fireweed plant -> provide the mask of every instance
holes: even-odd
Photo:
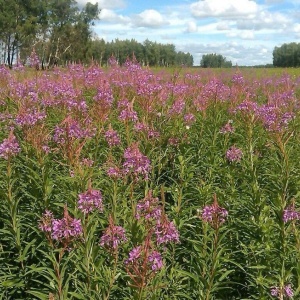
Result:
[[[96,64],[89,66],[74,64],[45,71],[38,70],[38,56],[33,52],[29,68],[18,65],[12,70],[0,66],[0,212],[0,299],[229,299],[298,299],[300,276],[300,241],[299,234],[300,218],[299,191],[300,175],[300,119],[299,115],[300,77],[278,70],[273,73],[261,70],[219,70],[178,68],[171,71],[164,69],[153,70],[142,67],[133,59],[120,67],[113,56],[103,69]]]

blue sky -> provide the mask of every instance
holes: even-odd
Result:
[[[115,39],[134,39],[141,42],[147,39],[161,43],[173,43],[178,51],[190,52],[194,56],[194,65],[199,65],[201,58],[203,54],[215,53],[223,55],[234,64],[250,66],[254,65],[272,63],[272,53],[275,46],[280,46],[284,43],[300,42],[300,0],[203,0],[199,1],[191,0],[113,0],[89,0],[93,3],[97,2],[102,10],[100,14],[100,20],[94,27],[95,35],[107,41],[111,41]],[[76,0],[81,5],[87,2],[86,0]]]

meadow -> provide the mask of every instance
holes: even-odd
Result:
[[[92,299],[181,299],[219,300],[250,299],[298,299],[300,290],[300,238],[299,233],[300,199],[300,73],[298,69],[226,69],[219,70],[190,68],[158,69],[143,68],[135,61],[128,61],[120,68],[112,58],[110,67],[76,65],[44,71],[21,67],[11,70],[1,66],[0,71],[0,284],[0,299]]]

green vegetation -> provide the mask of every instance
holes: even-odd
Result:
[[[76,1],[72,0],[50,0],[46,1],[42,0],[0,0],[0,39],[2,46],[3,63],[7,64],[10,67],[20,59],[24,64],[34,49],[35,53],[38,57],[42,68],[46,66],[60,65],[64,65],[68,62],[72,62],[91,63],[91,61],[97,62],[101,65],[107,65],[109,59],[113,54],[118,64],[123,64],[128,57],[133,58],[133,55],[142,65],[155,66],[169,66],[180,65],[193,66],[193,57],[188,53],[176,52],[174,45],[170,44],[165,45],[147,40],[141,44],[134,40],[127,40],[123,41],[117,40],[110,42],[106,42],[100,39],[94,39],[92,28],[99,15],[100,9],[97,3],[92,5],[89,1],[83,8],[79,9]]]
[[[299,69],[265,69],[154,68],[142,67],[134,61],[128,61],[121,67],[112,58],[110,66],[101,69],[98,65],[70,64],[63,68],[43,71],[20,66],[11,70],[0,66],[0,119],[1,123],[0,146],[0,299],[61,300],[72,299],[105,300],[164,300],[232,300],[236,299],[271,300],[299,299],[300,263],[299,245],[300,195],[299,187],[300,177],[300,113],[299,96],[300,92]]]
[[[275,47],[273,51],[273,63],[274,67],[300,67],[300,43],[296,43],[294,42],[292,43],[286,44],[286,43],[279,47]]]
[[[203,55],[200,64],[200,66],[204,68],[231,68],[232,66],[232,62],[227,60],[225,57],[219,54],[213,53],[214,54],[209,54]]]

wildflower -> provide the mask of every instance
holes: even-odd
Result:
[[[135,266],[135,270],[147,268],[151,269],[152,271],[156,271],[160,270],[163,266],[163,261],[161,255],[158,251],[150,249],[146,246],[148,245],[146,244],[142,246],[138,246],[132,249],[129,253],[129,257],[125,262],[126,265],[130,265]]]
[[[69,217],[65,217],[61,219],[53,219],[52,224],[52,232],[51,237],[55,240],[61,241],[62,240],[80,236],[82,232],[81,220]]]
[[[292,289],[291,284],[289,284],[285,286],[284,289],[285,294],[287,298],[292,298],[294,294]]]
[[[224,134],[229,133],[233,133],[234,131],[234,129],[232,125],[232,120],[230,120],[220,129],[220,133]]]
[[[91,159],[87,158],[83,158],[81,162],[81,164],[87,167],[92,167],[94,163],[95,162]]]
[[[16,138],[12,132],[11,132],[8,137],[8,138],[3,140],[3,141],[0,145],[0,157],[2,157],[7,160],[11,157],[14,156],[20,152],[21,150],[19,146],[19,144]]]
[[[39,121],[47,117],[45,112],[39,112],[35,110],[31,111],[27,110],[28,111],[21,112],[16,116],[15,121],[18,126],[32,126],[34,125]]]
[[[278,296],[280,291],[278,287],[272,287],[270,292],[271,294],[271,296],[277,297]]]
[[[121,177],[122,175],[122,174],[121,170],[117,167],[109,167],[107,170],[107,175],[112,178],[115,178],[116,179]]]
[[[125,150],[124,155],[125,161],[123,164],[125,174],[127,174],[131,173],[136,177],[138,177],[138,175],[142,175],[146,179],[148,179],[148,172],[149,174],[151,168],[150,164],[150,160],[146,156],[142,154],[138,148],[139,147],[135,144]]]
[[[276,297],[279,299],[283,299],[282,296],[283,296],[289,299],[293,297],[294,295],[294,293],[292,289],[291,284],[286,284],[288,285],[283,286],[283,288],[275,287],[271,287],[271,288],[270,292],[271,296]]]
[[[125,230],[123,227],[114,225],[112,217],[110,217],[109,227],[106,229],[103,235],[100,240],[100,245],[109,249],[113,249],[114,250],[118,248],[119,244],[120,244],[127,241],[127,239],[125,235]]]
[[[30,55],[29,59],[30,67],[35,67],[33,68],[39,69],[39,66],[40,62],[39,58],[36,53],[34,47]]]
[[[299,220],[300,216],[299,212],[295,211],[295,207],[294,204],[286,208],[283,212],[283,219],[284,223],[286,223],[290,221],[297,220]]]
[[[97,209],[101,212],[103,211],[102,196],[101,192],[98,190],[89,189],[89,190],[84,193],[79,194],[78,207],[79,210],[86,214],[92,212],[90,211],[97,210]]]
[[[51,232],[52,228],[53,214],[51,211],[47,210],[46,210],[42,217],[40,222],[39,225],[39,229],[44,232]]]
[[[190,125],[196,121],[196,119],[195,115],[191,113],[188,113],[184,115],[184,119],[185,123],[187,126]]]
[[[130,121],[136,122],[138,119],[137,112],[132,109],[133,108],[128,107],[124,109],[120,112],[119,117],[120,120],[125,121],[132,120]]]
[[[145,198],[141,200],[137,203],[137,209],[136,218],[139,219],[142,217],[146,219],[147,220],[156,220],[160,218],[161,216],[162,210],[158,203],[158,198],[156,198],[152,197],[152,191],[149,191]]]
[[[110,147],[119,145],[120,143],[120,138],[117,132],[118,131],[112,130],[114,129],[110,129],[105,132],[105,138]]]
[[[141,252],[142,248],[141,246],[138,246],[134,248],[129,252],[129,257],[125,262],[125,264],[133,263],[135,261],[141,256]]]
[[[226,221],[226,219],[228,215],[228,211],[224,208],[220,207],[217,201],[216,195],[214,195],[214,200],[213,204],[205,206],[202,211],[201,218],[204,222],[207,222],[211,224],[213,228],[217,228]]]
[[[100,89],[102,90],[98,89],[97,95],[93,98],[96,102],[98,102],[107,107],[111,107],[112,103],[113,103],[114,99],[112,92],[113,91],[109,88]]]
[[[165,244],[171,242],[179,243],[179,233],[173,221],[169,221],[166,216],[163,216],[157,223],[155,228],[155,232],[157,244]]]
[[[160,270],[163,266],[163,261],[161,255],[158,251],[154,251],[149,255],[148,259],[150,263],[152,263],[151,269],[154,271],[156,271]]]
[[[66,206],[64,209],[64,217],[61,219],[54,219],[52,212],[46,210],[42,216],[41,220],[39,224],[39,229],[44,232],[49,233],[52,239],[62,242],[69,242],[71,239],[79,237],[82,233],[81,220],[73,218],[69,215]]]
[[[246,82],[245,81],[243,77],[242,74],[238,73],[235,73],[232,78],[231,81],[236,84],[238,85],[242,85]]]
[[[185,105],[185,103],[184,99],[179,99],[175,101],[172,106],[169,110],[168,113],[171,115],[178,115],[182,113],[184,109]]]
[[[94,129],[87,128],[83,128],[79,122],[71,117],[67,117],[61,124],[61,126],[56,126],[55,129],[53,139],[56,143],[61,144],[65,144],[68,140],[81,139],[91,137],[94,135]],[[86,123],[86,125],[90,125],[87,119]]]
[[[239,162],[241,159],[243,155],[242,150],[234,146],[233,146],[229,148],[226,153],[226,157],[228,161],[233,162]]]

